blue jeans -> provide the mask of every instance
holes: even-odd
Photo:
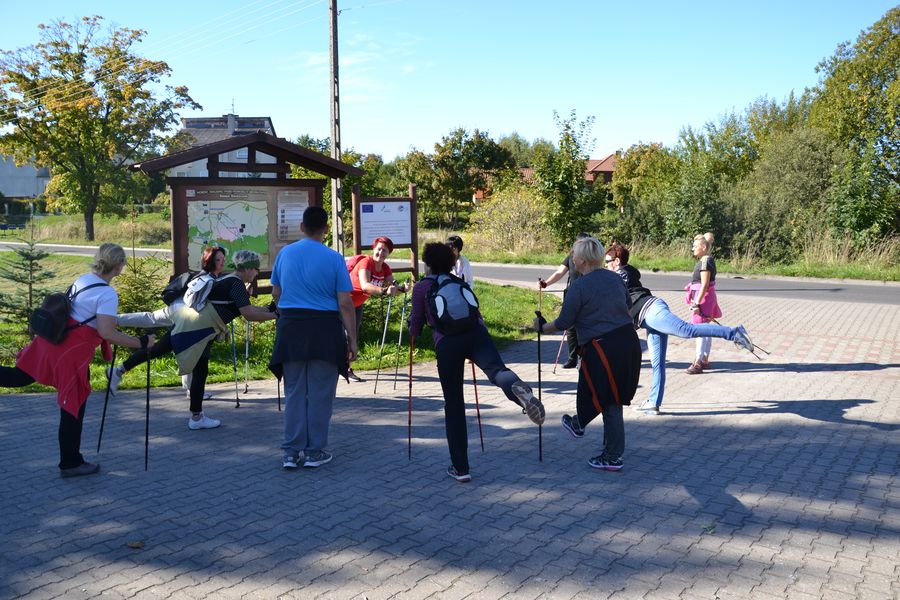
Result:
[[[647,309],[641,326],[647,331],[647,338],[652,370],[652,380],[650,394],[647,403],[651,405],[660,406],[663,398],[665,383],[665,364],[667,344],[669,335],[685,338],[713,337],[733,340],[736,329],[710,323],[700,324],[693,324],[684,321],[673,314],[663,299],[657,297]]]

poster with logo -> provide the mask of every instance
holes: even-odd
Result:
[[[359,220],[360,242],[362,246],[371,246],[374,239],[381,236],[389,237],[397,245],[409,245],[413,243],[412,234],[411,202],[406,200],[398,201],[364,201],[359,204]]]

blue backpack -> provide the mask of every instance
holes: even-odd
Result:
[[[478,302],[477,298],[468,284],[463,280],[451,274],[444,274],[435,276],[427,276],[435,281],[428,293],[427,298],[429,308],[436,321],[435,327],[441,334],[450,335],[468,332],[475,328],[479,324]]]

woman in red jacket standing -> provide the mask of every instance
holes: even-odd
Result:
[[[117,331],[118,295],[109,282],[121,273],[126,263],[125,252],[120,245],[107,243],[100,246],[94,258],[91,272],[79,277],[70,288],[71,304],[68,333],[62,342],[55,344],[37,336],[17,355],[16,367],[0,367],[0,387],[22,387],[36,382],[57,388],[57,401],[60,407],[59,439],[60,455],[59,469],[62,477],[89,475],[99,471],[101,465],[85,461],[80,452],[81,433],[87,398],[90,393],[89,367],[97,347],[101,345],[106,360],[111,358],[110,344],[135,348],[152,346],[154,339],[152,335],[136,337]]]

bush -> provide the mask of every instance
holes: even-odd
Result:
[[[480,203],[473,214],[468,231],[477,236],[479,250],[499,251],[514,253],[530,252],[552,246],[552,241],[546,226],[546,205],[537,193],[523,184],[516,184],[494,193],[491,197]]]

